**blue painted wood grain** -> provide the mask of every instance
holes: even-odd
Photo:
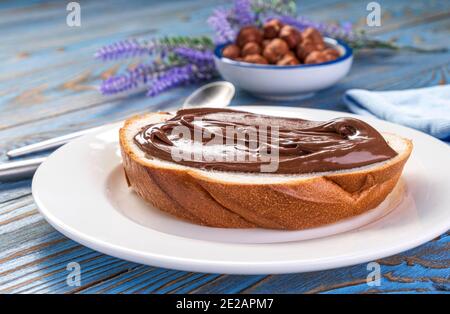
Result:
[[[65,1],[19,1],[0,2],[0,58],[0,160],[5,160],[4,152],[15,147],[126,117],[140,112],[177,107],[196,86],[179,88],[154,98],[147,98],[142,95],[104,97],[98,93],[97,87],[102,77],[128,67],[127,63],[118,66],[110,63],[101,64],[93,59],[93,53],[101,46],[127,37],[173,35],[197,35],[212,34],[205,22],[213,7],[228,1],[146,1],[140,0],[80,1],[82,9],[82,28],[68,28],[65,23]],[[140,265],[108,256],[82,246],[58,233],[38,213],[32,198],[30,179],[12,183],[0,183],[0,293],[269,293],[388,293],[446,292],[450,291],[450,237],[448,233],[415,249],[378,261],[382,268],[382,286],[370,288],[366,283],[366,264],[333,270],[300,274],[247,276],[192,273]],[[366,1],[319,0],[299,2],[299,10],[309,17],[324,21],[350,21],[374,36],[407,44],[450,47],[450,6],[448,1],[379,1],[382,7],[382,26],[377,28],[365,27]],[[350,75],[337,85],[303,101],[279,103],[283,105],[311,107],[346,111],[340,97],[346,89],[357,87],[381,90],[420,87],[448,83],[450,72],[450,53],[418,54],[407,52],[360,51],[356,55],[355,62]],[[83,270],[81,286],[69,286],[66,282],[68,271],[66,267],[68,262],[78,262]],[[240,90],[233,105],[271,105]]]

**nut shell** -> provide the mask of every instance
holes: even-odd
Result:
[[[231,45],[227,45],[222,51],[222,56],[226,58],[235,59],[239,57],[241,52],[241,50],[238,46],[234,44],[229,44]]]
[[[309,27],[303,31],[301,35],[303,40],[311,40],[314,44],[319,45],[325,47],[325,42],[324,44],[323,38],[319,31],[317,29],[310,27]]]
[[[246,62],[258,64],[268,64],[268,61],[262,56],[258,54],[251,54],[253,55],[248,55],[242,59],[244,60],[242,61]]]
[[[314,64],[323,63],[331,60],[329,55],[328,55],[323,51],[312,51],[305,59],[305,64]]]
[[[248,55],[257,54],[259,54],[260,55],[262,51],[261,46],[254,42],[249,42],[243,46],[241,53],[242,57],[244,57]]]
[[[240,61],[259,64],[274,64],[282,66],[302,64],[312,64],[325,62],[333,60],[340,56],[340,52],[331,48],[327,48],[321,34],[317,29],[310,27],[302,32],[290,25],[284,25],[279,19],[272,19],[263,25],[262,29],[255,26],[246,26],[240,29],[235,43],[227,46],[223,49],[222,53],[224,57]]]
[[[277,65],[283,66],[296,65],[300,64],[299,60],[292,54],[286,54],[282,59],[277,62]]]
[[[262,31],[258,28],[255,26],[246,26],[241,29],[238,34],[237,38],[236,43],[239,47],[243,47],[246,43],[250,42],[254,42],[259,44],[262,42],[263,38]]]
[[[328,48],[323,51],[323,52],[331,58],[333,58],[330,60],[333,60],[339,57],[340,57],[340,53],[336,49]]]
[[[276,19],[273,19],[264,24],[263,29],[264,38],[268,39],[272,39],[277,37],[283,25],[280,20]]]
[[[301,33],[295,28],[289,25],[284,25],[279,34],[279,37],[285,41],[288,45],[290,49],[292,49],[296,47],[301,41],[302,37]]]
[[[266,46],[264,50],[263,55],[270,63],[276,63],[289,51],[289,47],[287,43],[283,40],[279,38],[275,38]]]
[[[267,45],[271,42],[271,39],[264,39],[261,44],[262,50],[264,50]]]
[[[308,55],[314,51],[321,51],[320,46],[319,46],[312,41],[308,39],[309,40],[304,40],[297,46],[296,50],[296,54],[300,61],[301,60],[305,60]]]

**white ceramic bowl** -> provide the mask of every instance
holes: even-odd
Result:
[[[226,44],[216,46],[214,55],[216,67],[224,79],[231,82],[237,86],[259,97],[277,100],[301,99],[313,95],[316,91],[324,89],[333,85],[346,76],[350,69],[352,64],[353,56],[352,50],[348,45],[341,41],[330,38],[324,38],[326,45],[339,51],[340,57],[332,61],[319,64],[306,64],[291,66],[263,65],[236,61],[222,57],[222,51]]]

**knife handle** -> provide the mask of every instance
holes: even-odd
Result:
[[[34,158],[23,160],[8,162],[0,164],[0,182],[4,182],[11,181],[28,178],[32,177],[38,167],[41,163],[45,161],[46,157],[42,157],[38,158]]]
[[[15,149],[9,151],[5,154],[9,157],[7,158],[12,158],[17,157],[50,149],[59,147],[65,144],[74,139],[97,130],[102,127],[95,127],[80,131],[53,138],[36,143],[28,145]]]

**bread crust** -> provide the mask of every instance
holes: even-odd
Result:
[[[334,173],[306,178],[293,178],[281,183],[270,183],[229,182],[208,176],[203,170],[187,167],[167,167],[136,156],[126,135],[127,128],[140,119],[146,119],[149,115],[130,118],[119,132],[123,164],[129,186],[134,189],[139,196],[154,206],[179,218],[201,225],[226,228],[262,228],[296,230],[316,227],[331,223],[360,214],[378,206],[394,188],[400,177],[404,166],[412,151],[412,141],[405,139],[406,149],[402,153],[379,166],[359,169],[350,172]],[[171,116],[166,114],[157,114],[161,121]]]

